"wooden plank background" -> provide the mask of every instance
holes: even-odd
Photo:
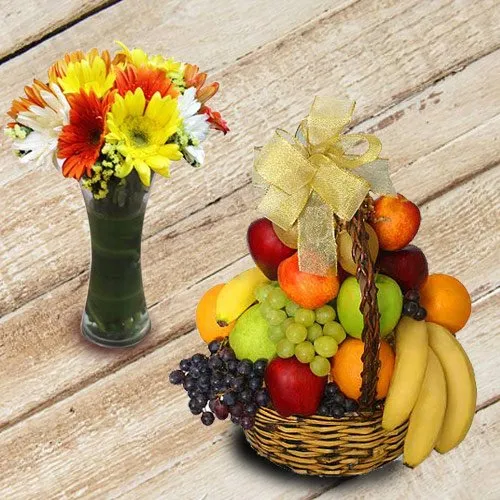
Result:
[[[302,498],[499,498],[499,381],[500,273],[498,262],[500,217],[497,190],[500,185],[500,5],[494,0],[418,0],[212,1],[95,0],[87,2],[22,0],[14,2],[1,1],[0,31],[0,108],[5,110],[33,76],[42,78],[49,64],[65,52],[94,46],[111,47],[114,39],[197,63],[222,84],[215,103],[230,123],[232,132],[207,144],[208,165],[198,171],[179,164],[170,180],[159,179],[152,193],[144,233],[143,258],[146,293],[154,326],[151,334],[140,346],[124,351],[107,351],[89,345],[79,337],[79,322],[87,288],[89,235],[79,186],[52,173],[20,166],[10,153],[8,141],[2,141],[0,169],[0,448],[0,498]],[[306,112],[314,95],[349,95],[358,101],[355,130],[376,132],[382,140],[396,188],[422,206],[423,222],[417,240],[428,256],[433,271],[453,273],[465,283],[474,299],[472,320],[459,335],[475,367],[478,384],[477,416],[467,440],[446,456],[436,454],[413,472],[397,463],[364,477],[344,481],[297,477],[265,463],[246,448],[240,433],[223,422],[206,429],[187,412],[185,395],[167,383],[168,372],[180,358],[203,347],[194,329],[194,308],[203,291],[251,265],[244,238],[247,225],[255,216],[256,195],[250,184],[253,145],[263,144],[277,126],[292,129]]]

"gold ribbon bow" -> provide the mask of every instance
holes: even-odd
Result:
[[[315,97],[309,115],[303,120],[295,137],[282,130],[277,130],[274,138],[257,152],[254,165],[254,183],[266,185],[267,190],[258,208],[267,218],[287,232],[294,224],[298,223],[298,241],[299,267],[301,271],[324,276],[336,268],[335,215],[344,220],[351,220],[370,190],[378,194],[394,194],[395,190],[390,179],[387,160],[378,159],[382,145],[376,136],[369,134],[342,134],[343,130],[350,122],[355,106],[354,102],[324,97]],[[348,152],[363,142],[367,144],[366,151],[362,155]]]

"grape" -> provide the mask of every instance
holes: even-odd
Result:
[[[286,331],[286,336],[289,341],[295,344],[298,344],[304,341],[307,337],[307,330],[305,326],[301,324],[294,323],[289,326]]]
[[[287,297],[285,293],[279,288],[275,288],[270,291],[267,300],[268,304],[274,309],[278,310],[285,307],[287,301]]]
[[[185,377],[183,384],[183,386],[186,391],[189,391],[195,388],[196,384],[196,382],[194,378],[189,375]]]
[[[294,318],[288,317],[290,318],[284,319],[286,320],[282,322],[280,326],[284,335],[286,332],[286,330],[290,325],[295,323],[295,322]]]
[[[333,397],[338,391],[338,387],[333,383],[331,382],[326,385],[324,393],[325,398],[329,399]]]
[[[284,358],[291,358],[294,354],[295,348],[295,344],[291,342],[286,338],[284,338],[278,342],[276,346],[276,351],[279,357]]]
[[[239,400],[244,403],[248,403],[252,402],[253,398],[253,392],[249,389],[244,389],[239,395]]]
[[[414,317],[415,320],[418,321],[424,320],[427,314],[426,308],[420,307],[419,308],[413,317]]]
[[[240,421],[241,426],[244,430],[248,430],[252,428],[255,422],[253,417],[249,415],[246,415],[242,417]]]
[[[217,353],[220,348],[221,344],[222,343],[218,340],[213,340],[208,344],[208,348],[211,354],[213,354]]]
[[[269,339],[274,343],[278,343],[281,339],[285,337],[285,334],[283,330],[281,325],[274,325],[269,328],[268,335]]]
[[[410,290],[408,291],[407,291],[404,297],[405,299],[409,301],[413,301],[417,303],[420,301],[420,296],[418,291],[416,290]]]
[[[254,403],[250,403],[246,405],[245,409],[245,413],[248,415],[254,415],[256,414],[258,410],[258,406]]]
[[[419,306],[417,302],[411,301],[405,301],[403,307],[403,314],[412,317],[418,312],[419,308]]]
[[[248,359],[240,360],[237,370],[240,375],[246,376],[250,375],[253,369],[253,363],[252,361]]]
[[[211,385],[211,379],[210,375],[202,375],[198,380],[198,388],[204,391],[206,391],[210,389]]]
[[[279,325],[284,322],[287,317],[285,311],[281,310],[271,310],[268,314],[266,318],[270,325]]]
[[[230,406],[229,410],[232,416],[240,417],[243,415],[244,411],[244,405],[240,402],[236,402],[234,405]]]
[[[314,375],[319,377],[323,377],[327,375],[330,371],[330,365],[329,361],[325,358],[321,356],[316,356],[310,364],[310,368]]]
[[[171,384],[178,385],[183,383],[185,378],[184,372],[180,370],[176,370],[171,372],[169,376],[169,380]]]
[[[335,418],[342,418],[344,415],[344,409],[340,406],[334,406],[332,412],[332,416]]]
[[[250,390],[255,392],[256,391],[262,387],[262,379],[259,377],[253,377],[249,379],[248,383],[248,387]]]
[[[323,334],[332,337],[339,345],[346,338],[346,334],[344,329],[341,324],[335,321],[330,321],[323,326]]]
[[[241,391],[244,387],[245,385],[245,381],[243,377],[236,377],[232,379],[231,388],[232,389],[237,392]]]
[[[323,335],[317,339],[314,343],[314,347],[318,355],[325,358],[329,358],[333,356],[337,352],[338,348],[338,344],[336,343],[335,339],[329,336]]]
[[[316,320],[319,324],[323,324],[323,325],[331,321],[335,320],[336,316],[335,311],[333,307],[329,305],[325,305],[315,310],[316,316]]]
[[[200,377],[201,375],[200,367],[199,365],[195,365],[191,367],[189,373],[190,376],[196,379]]]
[[[223,404],[227,406],[231,406],[235,404],[236,402],[236,397],[233,392],[228,392],[224,394],[222,400]]]
[[[315,355],[315,349],[312,343],[307,341],[299,343],[295,348],[295,355],[300,362],[305,363],[310,363],[314,359]]]
[[[202,413],[203,409],[203,407],[200,407],[195,399],[190,399],[189,404],[189,408],[192,414],[195,415]]]
[[[208,365],[211,370],[215,371],[223,367],[224,363],[221,358],[217,355],[212,355],[208,362]]]
[[[267,389],[263,388],[259,390],[258,390],[255,395],[255,400],[258,405],[262,407],[264,407],[268,405],[269,401],[269,395],[267,391]]]
[[[302,325],[306,327],[309,327],[313,325],[315,321],[315,315],[314,311],[307,309],[301,308],[296,311],[295,316],[295,322]]]
[[[231,417],[231,422],[237,425],[240,425],[240,422],[241,418],[233,415]]]
[[[274,286],[271,284],[265,284],[256,288],[256,289],[254,293],[256,300],[261,303],[265,301],[272,290],[274,290]]]
[[[189,369],[191,365],[191,361],[187,359],[183,359],[179,364],[180,369],[185,372],[189,371]]]
[[[321,404],[318,408],[317,413],[318,415],[325,416],[329,416],[329,411],[328,407],[325,404]]]
[[[317,323],[315,323],[309,327],[308,328],[308,333],[307,338],[310,342],[314,342],[317,338],[323,335],[323,331],[322,326]]]
[[[235,373],[237,370],[238,362],[239,361],[235,359],[231,359],[226,362],[226,367],[228,372]]]
[[[235,354],[233,350],[229,347],[225,347],[220,353],[220,355],[221,359],[225,362],[235,359]]]
[[[285,307],[287,315],[290,317],[293,317],[298,309],[300,308],[300,306],[294,302],[292,300],[288,299]]]
[[[272,309],[270,305],[266,302],[260,304],[260,311],[262,316],[269,322],[269,315],[272,313],[274,313],[274,309]]]
[[[228,417],[229,413],[228,407],[222,403],[219,399],[217,399],[213,407],[213,411],[216,417],[220,420],[224,420]]]
[[[357,407],[357,402],[351,399],[346,399],[345,406],[346,411],[351,412],[356,411]]]
[[[345,396],[342,394],[338,392],[333,396],[332,401],[336,404],[340,406],[344,406],[345,402]]]
[[[191,359],[192,364],[197,365],[207,360],[207,357],[205,355],[198,353],[197,353],[193,355]]]
[[[258,359],[254,364],[254,373],[257,375],[264,375],[268,362],[266,359]]]

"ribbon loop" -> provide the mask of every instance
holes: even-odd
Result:
[[[267,191],[259,205],[259,210],[276,225],[287,231],[298,223],[298,241],[299,267],[301,271],[321,275],[336,271],[335,215],[346,221],[352,218],[370,190],[378,194],[394,194],[395,190],[390,179],[387,160],[378,159],[382,147],[378,138],[370,134],[342,134],[351,119],[356,103],[324,97],[315,97],[309,115],[302,121],[295,139],[285,131],[277,130],[272,140],[257,152],[254,164],[254,179],[260,183],[267,183]],[[363,143],[367,144],[366,152],[359,154],[353,153],[352,149]]]

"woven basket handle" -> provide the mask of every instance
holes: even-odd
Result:
[[[380,315],[377,302],[377,289],[375,285],[375,276],[373,264],[369,255],[368,236],[364,223],[368,219],[371,209],[371,198],[367,197],[354,217],[346,225],[353,242],[352,254],[354,260],[357,264],[357,278],[360,285],[361,295],[360,311],[362,312],[364,320],[364,328],[362,334],[362,339],[364,343],[364,351],[362,357],[363,366],[362,377],[361,396],[359,401],[361,410],[367,410],[373,408],[376,397],[376,388],[380,363],[378,355],[380,346]]]

